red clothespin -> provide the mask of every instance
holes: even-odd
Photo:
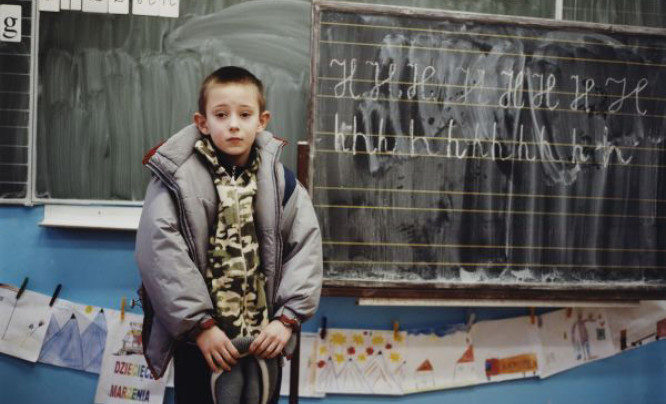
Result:
[[[393,336],[395,341],[398,341],[399,339],[399,323],[398,321],[394,321],[393,324]]]
[[[566,311],[566,318],[570,318],[572,314],[572,308],[567,308]]]
[[[530,322],[533,326],[534,325],[536,321],[535,313],[535,309],[536,308],[532,307],[530,309]]]

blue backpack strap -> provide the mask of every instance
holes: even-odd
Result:
[[[284,194],[282,202],[282,206],[284,207],[293,193],[296,187],[296,178],[294,173],[285,166],[283,165],[284,170],[285,188]]]

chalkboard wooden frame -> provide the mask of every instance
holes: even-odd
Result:
[[[429,283],[393,282],[365,280],[338,280],[325,278],[323,295],[330,296],[373,297],[389,297],[403,299],[415,298],[424,299],[495,299],[515,300],[608,301],[659,299],[666,298],[666,285],[616,286],[585,285],[564,287],[544,284],[497,285],[480,285],[456,283]],[[320,51],[319,47],[322,12],[362,13],[382,15],[417,17],[427,19],[445,18],[450,20],[485,23],[509,23],[521,26],[568,28],[598,32],[666,36],[666,30],[662,29],[567,21],[511,16],[502,16],[389,6],[380,6],[315,0],[313,4],[311,52],[311,92],[308,121],[309,133],[309,152],[308,167],[305,171],[307,187],[312,196],[314,189],[314,162],[317,157],[315,143],[317,101],[317,75],[320,62]]]

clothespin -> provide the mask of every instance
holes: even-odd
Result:
[[[327,319],[324,315],[321,320],[320,335],[320,337],[323,341],[326,337],[327,333]]]
[[[120,316],[121,322],[124,321],[125,317],[126,298],[124,295],[121,300],[121,312]]]
[[[572,314],[572,308],[570,307],[566,309],[566,318],[570,318]]]
[[[475,312],[471,311],[468,311],[467,316],[466,327],[466,331],[469,332],[470,332],[472,326],[475,320],[476,315]]]
[[[394,321],[393,324],[393,332],[394,340],[397,341],[398,341],[399,337],[399,323],[398,321]]]
[[[58,284],[55,289],[49,304],[49,307],[52,307],[57,299],[62,287],[62,285],[60,284]]]
[[[27,277],[25,277],[20,287],[18,293],[17,291],[16,300],[18,301],[24,292],[27,286],[29,278]]]
[[[534,307],[530,307],[530,322],[533,326],[534,325],[536,321],[535,314],[535,309]]]

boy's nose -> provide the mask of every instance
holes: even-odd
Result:
[[[238,130],[239,128],[239,121],[238,117],[234,114],[233,114],[230,116],[229,125],[230,130]]]

